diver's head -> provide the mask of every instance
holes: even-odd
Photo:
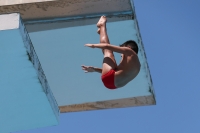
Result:
[[[132,40],[130,40],[125,42],[121,45],[119,46],[122,47],[128,47],[132,49],[137,55],[138,53],[138,46],[136,42]]]

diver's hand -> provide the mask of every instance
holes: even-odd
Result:
[[[91,72],[95,72],[95,71],[94,67],[90,66],[81,65],[83,66],[80,67],[82,67],[82,71],[83,69],[85,73]]]
[[[85,44],[86,47],[95,48],[95,44]]]

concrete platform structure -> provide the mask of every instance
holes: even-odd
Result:
[[[139,75],[131,82],[124,87],[113,91],[105,88],[102,83],[99,73],[90,73],[86,74],[82,71],[81,66],[82,64],[91,66],[100,67],[102,66],[103,55],[101,50],[84,47],[84,44],[89,43],[99,43],[99,36],[96,32],[96,23],[99,18],[81,19],[77,20],[50,22],[52,23],[45,23],[27,24],[26,26],[38,56],[40,60],[54,95],[58,103],[61,112],[67,112],[102,109],[134,106],[138,106],[155,104],[155,102],[151,80],[147,65],[145,56],[137,30],[135,26],[136,22],[129,17],[117,18],[119,17],[108,18],[107,30],[111,44],[117,45],[126,41],[132,39],[138,42],[140,51],[138,55],[142,66]],[[116,59],[119,64],[120,56],[116,54]]]
[[[59,112],[57,105],[61,113],[78,111],[93,110],[116,108],[120,108],[136,106],[152,105],[156,105],[155,95],[146,56],[139,29],[134,7],[132,0],[16,0],[8,1],[0,0],[0,14],[19,13],[22,18],[21,22],[25,24],[27,32],[24,33],[25,30],[21,30],[21,34],[13,34],[8,38],[23,37],[32,45],[25,45],[33,62],[34,66],[37,70],[42,67],[44,70],[36,74],[40,77],[41,84],[37,81],[38,85],[43,85],[43,88],[49,88],[46,90],[44,89],[42,93],[46,92],[48,99],[45,106],[52,106],[48,110],[49,112],[53,111],[57,120]],[[96,24],[101,15],[106,15],[108,19],[107,27],[108,29],[108,33],[111,44],[118,45],[128,40],[134,40],[138,43],[139,49],[138,55],[141,63],[141,71],[137,77],[125,87],[115,90],[106,89],[101,82],[100,75],[96,73],[86,74],[82,71],[80,66],[83,64],[101,67],[103,58],[102,52],[99,50],[95,50],[83,47],[85,43],[99,43],[99,36],[96,32]],[[10,29],[6,27],[7,22],[11,22],[16,20],[10,20],[0,19],[1,27],[3,31],[0,32],[4,37],[10,34]],[[11,39],[4,40],[0,39],[0,43],[11,44]],[[3,73],[3,77],[7,77],[7,81],[12,78]],[[117,63],[120,60],[120,56],[116,56]],[[1,57],[2,58],[6,57],[6,53],[3,53]],[[10,28],[20,30],[17,26]],[[37,56],[39,60],[34,61],[36,56]],[[40,61],[40,67],[36,65]],[[13,79],[13,82],[17,82],[18,80]],[[3,20],[5,25],[1,25]],[[18,70],[13,69],[13,73]],[[22,36],[26,33],[26,37]],[[5,63],[5,59],[1,61]],[[51,98],[55,96],[55,100]],[[6,68],[7,70],[12,68]]]
[[[3,0],[0,0],[0,13],[6,13],[19,12],[24,20],[33,20],[48,19],[61,18],[65,17],[74,16],[78,17],[79,16],[104,14],[120,13],[132,11],[131,5],[129,0],[11,0],[7,1]]]

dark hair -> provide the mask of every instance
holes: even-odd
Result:
[[[122,47],[128,47],[129,46],[137,55],[138,53],[138,46],[136,42],[132,40],[128,40],[130,41],[127,41],[119,46]]]

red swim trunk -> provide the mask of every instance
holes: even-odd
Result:
[[[109,72],[101,76],[102,81],[104,84],[104,86],[110,89],[116,89],[117,88],[114,83],[115,70],[111,69]]]

